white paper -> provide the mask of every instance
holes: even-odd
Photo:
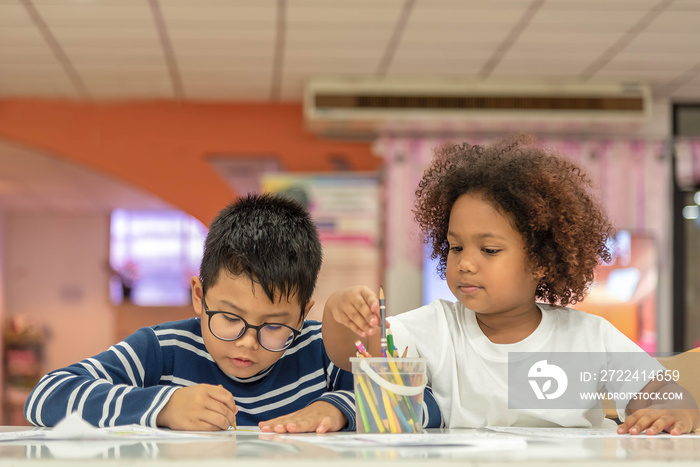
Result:
[[[506,436],[485,432],[474,432],[472,433],[429,433],[407,434],[345,434],[337,433],[325,436],[294,436],[294,440],[331,447],[346,448],[396,447],[409,448],[450,448],[491,449],[497,450],[502,449],[516,449],[525,448],[527,443],[524,438],[516,436]]]
[[[514,427],[492,426],[486,429],[498,432],[511,434],[528,437],[568,438],[622,438],[626,437],[633,438],[677,438],[679,437],[668,433],[663,433],[655,435],[648,435],[644,434],[632,435],[627,434],[621,435],[616,433],[616,428],[575,428],[553,427]],[[681,436],[692,436],[697,437],[697,434],[692,433]]]
[[[0,441],[35,440],[113,440],[118,439],[122,440],[167,439],[196,439],[221,437],[221,433],[229,435],[242,431],[259,432],[259,427],[240,427],[237,431],[231,430],[223,432],[188,432],[154,428],[134,424],[121,426],[98,428],[83,420],[77,413],[73,413],[61,421],[52,429],[36,428],[24,431],[0,433]]]

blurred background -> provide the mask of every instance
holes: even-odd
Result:
[[[260,190],[282,192],[307,205],[320,229],[325,256],[311,317],[318,319],[330,292],[355,283],[385,288],[389,313],[396,314],[440,298],[452,299],[425,250],[411,213],[414,191],[435,146],[448,141],[481,144],[518,131],[535,134],[541,146],[557,150],[586,168],[619,233],[611,242],[613,261],[600,267],[590,295],[576,307],[605,317],[649,352],[680,352],[700,345],[700,27],[700,1],[681,0],[0,0],[0,317],[2,332],[2,424],[23,425],[22,407],[28,391],[43,373],[96,354],[142,326],[192,316],[188,279],[197,274],[206,227],[220,209],[241,194]]]

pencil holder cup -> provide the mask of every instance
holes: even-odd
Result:
[[[362,433],[417,433],[422,431],[423,417],[422,403],[424,390],[427,382],[425,358],[351,358],[356,404],[357,432]]]

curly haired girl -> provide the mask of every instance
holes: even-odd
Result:
[[[599,401],[581,400],[581,392],[612,392],[631,396],[615,401],[621,423],[617,433],[686,433],[697,427],[700,415],[688,392],[682,409],[639,394],[655,392],[684,391],[679,385],[652,377],[665,369],[603,318],[566,307],[583,299],[598,263],[611,260],[605,241],[614,233],[605,213],[592,194],[590,180],[579,167],[559,155],[538,148],[525,136],[487,146],[447,145],[438,149],[416,192],[415,218],[432,247],[432,257],[439,260],[438,269],[457,301],[438,300],[423,307],[387,319],[398,348],[410,347],[409,356],[428,358],[428,380],[448,427],[472,427],[506,425],[602,427],[606,422]],[[329,357],[339,366],[347,368],[357,334],[366,340],[371,353],[378,352],[379,301],[372,290],[361,285],[334,293],[325,304],[322,333]],[[649,377],[635,381],[575,381],[584,368],[591,375],[613,368],[637,371]],[[576,387],[574,398],[551,401],[567,391]]]

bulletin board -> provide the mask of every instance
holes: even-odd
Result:
[[[354,285],[366,285],[378,291],[381,272],[380,239],[380,184],[376,174],[275,174],[264,174],[261,179],[261,190],[268,192],[276,192],[297,200],[308,209],[318,228],[323,250],[323,263],[314,295],[315,304],[309,315],[309,319],[321,320],[324,305],[327,299],[334,291]]]

